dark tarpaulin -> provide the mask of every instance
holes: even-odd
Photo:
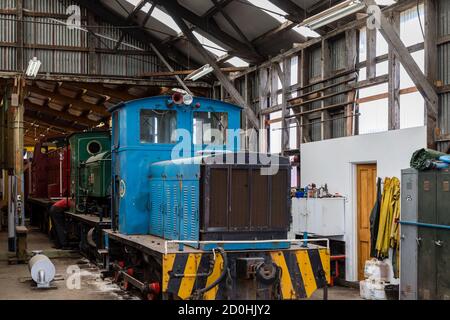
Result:
[[[377,256],[376,249],[376,244],[378,232],[381,204],[381,199],[382,195],[381,188],[381,178],[377,178],[377,195],[375,204],[371,212],[370,219],[370,227],[371,247],[370,251],[371,249],[370,255],[371,257],[375,257]]]
[[[422,148],[414,152],[411,158],[410,165],[411,167],[421,171],[424,170],[428,169],[427,162],[427,160],[435,160],[439,158],[441,156],[446,154],[435,150]]]

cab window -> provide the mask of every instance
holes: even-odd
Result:
[[[225,112],[194,112],[193,123],[193,143],[197,145],[203,145],[207,144],[218,145],[222,145],[226,144],[226,131],[228,127],[228,114]]]
[[[177,128],[177,124],[176,111],[170,110],[152,110],[144,109],[140,111],[140,142],[144,143],[161,144],[176,143],[176,137],[174,133]]]
[[[114,136],[113,137],[113,143],[114,147],[118,147],[119,145],[119,112],[117,111],[113,113],[113,121],[114,125],[113,132]]]

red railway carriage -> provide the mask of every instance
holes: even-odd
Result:
[[[31,166],[31,191],[30,196],[36,198],[55,198],[68,196],[70,186],[69,182],[70,176],[70,151],[67,145],[64,137],[53,137],[43,139],[34,145],[33,160]]]

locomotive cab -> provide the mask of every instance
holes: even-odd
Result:
[[[265,175],[262,170],[268,165],[262,162],[258,154],[240,152],[240,107],[220,101],[196,97],[187,103],[181,103],[175,98],[163,96],[137,100],[118,105],[112,109],[113,139],[112,161],[114,176],[114,211],[117,230],[125,235],[150,234],[169,240],[185,241],[189,246],[200,247],[196,241],[261,240],[285,239],[290,221],[290,203],[289,190],[290,172],[288,159],[273,155],[271,160],[277,160],[277,172],[273,175]],[[269,242],[258,244],[258,248],[288,247],[288,243]],[[256,246],[249,241],[249,244],[225,245],[228,249],[250,249]]]

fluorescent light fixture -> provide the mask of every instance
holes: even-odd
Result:
[[[212,72],[213,71],[213,67],[212,67],[208,64],[205,65],[198,69],[193,72],[186,77],[185,80],[188,80],[195,81],[208,74]]]
[[[41,61],[38,60],[37,57],[33,57],[29,62],[26,72],[26,75],[30,77],[36,77],[38,73],[39,69],[41,65]]]
[[[358,0],[347,0],[320,13],[304,20],[302,25],[308,27],[313,30],[321,27],[325,25],[341,19],[347,16],[357,12],[365,8],[365,4]]]

